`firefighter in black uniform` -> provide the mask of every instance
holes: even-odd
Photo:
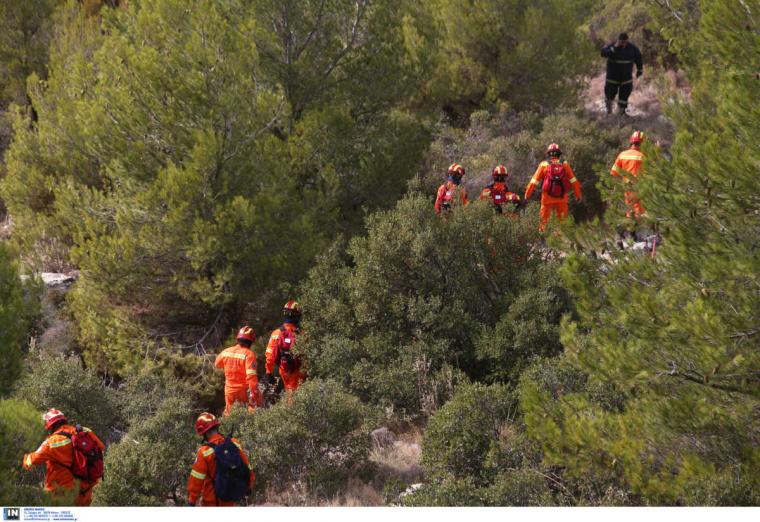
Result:
[[[629,42],[627,33],[621,33],[616,41],[604,47],[601,52],[602,57],[607,58],[607,64],[605,90],[606,105],[607,113],[611,113],[614,100],[618,96],[618,106],[621,115],[625,115],[628,103],[628,99],[633,89],[633,65],[637,67],[636,78],[640,77],[643,71],[642,58],[640,51],[635,45]]]

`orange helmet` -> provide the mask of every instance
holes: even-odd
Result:
[[[301,317],[302,309],[298,302],[294,300],[289,300],[283,307],[283,315],[286,317]]]
[[[54,425],[60,421],[66,421],[64,413],[59,410],[55,409],[49,409],[42,417],[45,423],[45,429],[48,430]]]
[[[498,176],[502,176],[507,177],[508,173],[507,169],[504,165],[500,164],[494,168],[492,172],[492,176],[495,180]]]
[[[448,171],[447,171],[449,175],[461,177],[465,175],[465,171],[464,167],[457,163],[454,163],[449,166]]]
[[[221,425],[219,421],[213,414],[207,412],[203,412],[197,419],[195,425],[195,430],[198,435],[203,435],[207,432],[214,427]]]
[[[561,155],[561,151],[559,145],[556,143],[552,143],[547,147],[546,154],[549,155]]]
[[[237,341],[244,340],[250,341],[251,343],[255,342],[257,337],[254,329],[248,326],[242,326],[238,332],[236,339]]]
[[[630,137],[630,142],[633,143],[640,143],[644,141],[645,139],[645,135],[643,131],[634,131],[632,135]]]

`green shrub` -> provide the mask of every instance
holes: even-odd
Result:
[[[549,506],[556,503],[544,473],[534,468],[522,468],[502,472],[496,477],[491,485],[485,490],[485,504],[493,506]]]
[[[239,437],[245,449],[249,451],[256,475],[256,489],[259,493],[284,490],[294,483],[301,483],[313,497],[330,498],[345,486],[347,479],[367,464],[371,447],[370,432],[373,427],[374,412],[355,397],[345,392],[334,382],[310,379],[294,395],[291,402],[284,399],[269,409],[257,410],[251,415],[243,413],[242,408],[236,409],[236,414],[223,419],[223,431]]]
[[[504,385],[485,386],[480,384],[460,386],[452,399],[431,416],[423,437],[421,462],[429,479],[438,480],[448,477],[459,479],[468,478],[479,484],[486,482],[498,471],[498,460],[493,458],[498,451],[499,441],[504,429],[514,418],[517,412],[516,396]]]
[[[185,504],[180,500],[186,493],[186,486],[196,450],[201,441],[193,432],[194,410],[186,399],[171,398],[162,402],[154,415],[132,423],[131,427],[121,441],[108,447],[104,462],[105,476],[100,485],[94,489],[93,505],[110,506],[161,506],[172,500],[179,505]]]
[[[40,288],[34,280],[25,283],[20,280],[17,266],[5,244],[0,240],[0,397],[6,396],[11,390],[13,385],[20,375],[30,327],[39,310],[39,303],[38,299]]]
[[[394,210],[374,214],[367,219],[367,237],[353,239],[345,251],[338,244],[320,259],[301,289],[306,311],[304,330],[308,334],[301,345],[311,375],[334,379],[366,401],[412,415],[427,414],[447,399],[457,384],[490,375],[501,378],[533,356],[556,352],[559,346],[556,335],[560,315],[571,310],[552,270],[556,262],[543,260],[533,254],[533,243],[537,239],[536,214],[529,213],[516,220],[496,215],[486,202],[475,202],[462,211],[455,210],[443,220],[434,213],[429,199],[414,193],[401,200]],[[537,319],[524,310],[531,299],[537,299],[545,308],[539,333],[524,333],[534,328]],[[493,329],[500,320],[516,323]]]
[[[21,399],[0,400],[0,468],[4,470],[0,477],[0,505],[39,505],[49,503],[51,499],[42,494],[42,488],[40,484],[44,470],[44,466],[39,466],[31,471],[22,470],[22,461],[24,454],[35,451],[47,435],[43,428],[40,412],[30,403]]]
[[[417,490],[402,497],[401,504],[408,507],[425,507],[429,506],[448,507],[462,507],[483,506],[487,505],[486,491],[475,483],[471,478],[457,479],[449,477],[434,483],[424,484]]]
[[[63,411],[69,421],[89,427],[102,438],[106,438],[110,431],[122,423],[114,389],[108,387],[94,371],[84,368],[78,357],[47,356],[32,361],[31,369],[21,380],[15,395],[31,402],[34,406],[43,411],[53,407]]]
[[[171,398],[183,398],[188,399],[192,397],[192,393],[190,387],[182,381],[170,378],[163,374],[156,367],[146,367],[140,372],[129,377],[115,395],[121,417],[130,425],[151,416],[155,415],[164,402]]]

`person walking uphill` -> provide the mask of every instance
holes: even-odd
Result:
[[[628,100],[633,88],[633,65],[637,67],[636,78],[641,77],[643,70],[642,57],[640,51],[634,44],[629,42],[627,33],[621,33],[616,41],[604,47],[601,52],[601,56],[607,58],[605,90],[605,98],[607,113],[611,113],[614,100],[617,96],[620,115],[626,115]]]
[[[69,424],[63,412],[56,409],[50,409],[43,416],[45,428],[50,434],[35,452],[26,454],[23,459],[23,467],[28,470],[37,465],[45,464],[46,468],[44,489],[57,497],[76,488],[75,506],[90,506],[92,499],[92,489],[99,481],[103,474],[103,453],[105,446],[99,438],[88,428]]]
[[[466,205],[468,201],[466,190],[461,184],[462,177],[465,175],[465,168],[457,163],[454,163],[448,167],[448,180],[438,188],[435,204],[434,206],[436,213],[440,214],[442,210],[450,210],[453,205],[458,204]]]
[[[204,412],[197,419],[195,425],[196,433],[203,437],[203,443],[198,449],[188,482],[188,505],[195,506],[200,498],[202,506],[232,506],[238,501],[249,495],[253,487],[255,476],[248,457],[239,442],[234,438],[224,436],[217,430],[221,422],[212,414]]]
[[[225,376],[225,406],[224,415],[228,415],[234,403],[239,402],[247,405],[249,411],[263,404],[263,399],[258,384],[256,355],[249,349],[256,338],[255,331],[248,326],[242,326],[237,335],[237,345],[227,348],[217,355],[214,367],[223,369]]]
[[[289,392],[295,391],[305,380],[305,374],[301,371],[302,361],[293,351],[296,341],[296,334],[300,333],[299,327],[302,310],[300,305],[295,300],[290,300],[284,306],[282,310],[284,321],[281,326],[272,332],[266,351],[266,376],[267,384],[271,386],[275,383],[273,372],[278,366],[284,389]]]
[[[610,173],[614,177],[620,177],[626,185],[626,187],[632,187],[639,175],[645,157],[644,153],[640,150],[645,137],[644,133],[640,131],[634,131],[630,138],[630,148],[622,152],[617,156]],[[626,204],[629,208],[625,215],[630,218],[633,212],[633,217],[637,219],[645,214],[645,210],[635,193],[631,190],[625,190],[624,195]]]
[[[570,188],[574,191],[575,197],[578,202],[582,201],[581,186],[567,161],[560,161],[561,151],[558,144],[552,142],[547,149],[548,160],[541,162],[526,188],[524,200],[528,201],[536,187],[541,185],[541,202],[539,231],[544,231],[552,213],[555,213],[561,222],[569,213],[568,203]]]
[[[491,200],[497,213],[502,214],[505,205],[510,205],[506,208],[513,213],[517,210],[520,204],[520,197],[513,192],[509,191],[506,181],[508,176],[508,172],[505,166],[500,164],[492,170],[492,174],[493,182],[485,187],[482,191],[480,197],[481,200]]]

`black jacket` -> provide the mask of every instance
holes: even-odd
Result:
[[[641,54],[639,49],[633,44],[629,42],[626,47],[616,47],[614,42],[602,48],[601,55],[607,58],[607,66],[606,79],[609,81],[623,83],[632,80],[633,66],[635,62],[638,71],[642,71],[643,67]]]

